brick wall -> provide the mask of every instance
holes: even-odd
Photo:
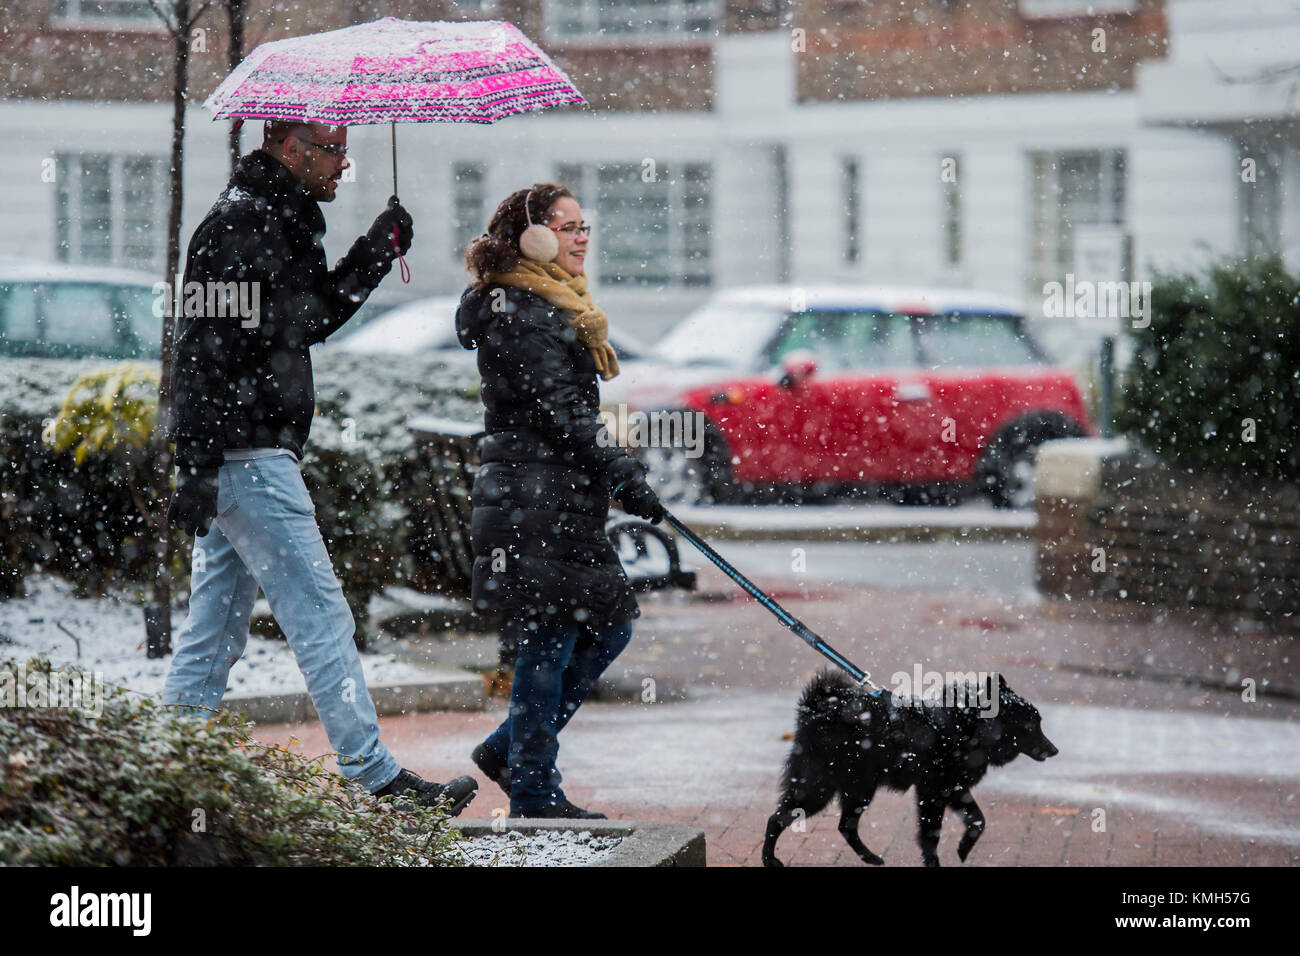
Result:
[[[50,0],[0,0],[0,64],[0,98],[153,102],[170,100],[172,87],[172,40],[159,24],[125,29],[81,23],[66,28],[50,22]],[[596,110],[711,109],[713,87],[713,44],[677,41],[633,46],[554,43],[543,39],[542,0],[501,0],[496,17],[512,21],[538,42],[574,80]],[[245,51],[269,40],[339,28],[389,15],[404,19],[458,19],[453,6],[437,0],[319,0],[286,6],[269,0],[247,0]],[[228,73],[229,33],[224,5],[215,0],[198,22],[206,49],[190,52],[190,100],[201,103]],[[734,9],[759,8],[776,0],[732,0]],[[753,28],[771,20],[746,21]]]
[[[1139,0],[1136,14],[1039,20],[1022,18],[1016,0],[909,0],[907,4],[863,2],[859,0],[797,0],[791,27],[805,30],[805,51],[796,58],[799,101],[866,100],[900,97],[1052,92],[1069,90],[1132,89],[1135,79],[1134,66],[1142,60],[1166,56],[1167,33],[1162,0]],[[1093,53],[1093,28],[1105,29],[1106,53]]]
[[[1300,484],[1284,483],[1266,485],[1175,472],[1153,460],[1129,454],[1102,461],[1096,489],[1077,495],[1040,495],[1037,504],[1037,587],[1045,594],[1074,598],[1104,598],[1179,608],[1202,607],[1264,619],[1288,629],[1300,629]]]

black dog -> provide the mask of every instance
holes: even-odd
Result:
[[[879,865],[884,861],[865,846],[858,833],[858,825],[879,784],[900,792],[916,786],[920,846],[926,866],[939,866],[937,849],[945,809],[951,807],[963,817],[967,827],[956,852],[963,862],[984,830],[985,820],[970,791],[991,765],[1002,766],[1022,752],[1039,762],[1059,752],[1042,732],[1039,710],[1017,694],[998,676],[998,706],[943,706],[943,702],[894,697],[888,690],[870,693],[839,672],[826,671],[813,678],[800,699],[793,747],[786,763],[779,806],[768,822],[762,856],[764,866],[783,866],[774,853],[777,839],[795,820],[819,813],[838,794],[842,811],[838,829],[851,847],[867,863]],[[949,684],[947,701],[976,700],[972,686],[969,697],[956,697],[957,686]]]

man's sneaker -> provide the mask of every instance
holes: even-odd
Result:
[[[538,809],[521,814],[511,812],[509,817],[516,818],[539,819],[553,819],[557,818],[570,819],[607,819],[606,815],[598,812],[585,810],[571,803],[566,799],[562,799],[557,802]]]
[[[502,758],[498,752],[488,747],[485,743],[481,743],[471,752],[471,759],[475,764],[488,778],[499,786],[508,797],[510,792],[510,772],[508,761]]]
[[[477,792],[477,783],[471,776],[459,776],[445,785],[424,780],[415,773],[402,769],[393,781],[373,794],[377,797],[394,796],[400,797],[394,804],[401,809],[409,809],[410,805],[400,798],[409,792],[413,794],[414,802],[421,806],[433,808],[444,795],[449,802],[448,816],[456,817],[471,802]]]

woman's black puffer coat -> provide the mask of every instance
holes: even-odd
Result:
[[[639,610],[619,560],[604,531],[612,488],[626,479],[644,474],[644,467],[614,442],[598,417],[599,399],[595,363],[568,323],[566,312],[534,294],[512,286],[488,286],[481,290],[466,289],[455,317],[459,340],[466,349],[476,349],[485,407],[485,437],[480,441],[480,466],[472,488],[473,600],[476,610],[514,615],[519,622],[617,624],[639,615]]]

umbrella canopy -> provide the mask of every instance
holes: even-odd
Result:
[[[328,32],[273,41],[258,46],[203,103],[219,119],[235,117],[302,121],[344,126],[390,122],[455,122],[490,123],[513,114],[586,101],[565,73],[515,26],[505,21],[434,22],[404,21],[392,17]]]
[[[427,22],[385,18],[360,25],[260,44],[217,88],[203,104],[219,120],[228,118],[301,121],[340,126],[392,123],[393,203],[397,195],[396,122],[461,122],[489,124],[506,116],[585,101],[566,74],[516,27],[507,21]],[[410,281],[405,261],[400,257],[403,281]]]

